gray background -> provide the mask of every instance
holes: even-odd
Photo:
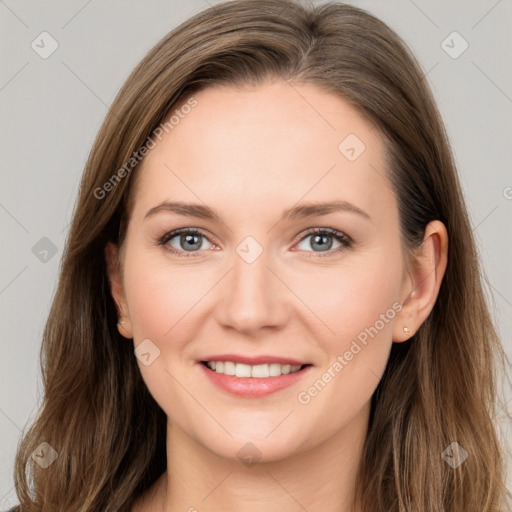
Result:
[[[0,104],[2,152],[0,202],[0,222],[4,247],[1,253],[0,292],[1,329],[0,393],[0,510],[17,503],[13,487],[12,468],[16,446],[25,423],[33,419],[42,393],[38,358],[43,326],[57,282],[59,264],[80,176],[94,137],[114,97],[132,68],[161,37],[188,17],[216,2],[202,0],[144,1],[55,0],[47,2],[0,0],[0,32],[3,38],[0,74]],[[494,298],[493,312],[509,358],[512,358],[512,272],[510,268],[512,245],[512,150],[512,70],[510,52],[512,45],[512,0],[471,1],[375,0],[349,2],[373,12],[398,32],[414,51],[427,75],[448,130],[489,284],[488,291]],[[40,44],[42,31],[46,31],[58,42],[58,49],[45,60],[30,47],[33,41]],[[512,440],[511,423],[496,418],[509,447]],[[512,392],[508,388],[503,392],[505,409],[512,410]],[[464,41],[448,35],[456,30],[470,46],[455,59]],[[50,49],[50,40],[45,38],[45,50]]]

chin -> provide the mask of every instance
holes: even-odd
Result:
[[[311,442],[306,439],[299,439],[292,436],[289,431],[283,430],[280,436],[276,431],[268,435],[268,429],[264,429],[260,432],[253,430],[252,431],[240,432],[231,431],[233,438],[226,434],[221,440],[217,437],[200,440],[201,444],[211,452],[220,457],[233,461],[237,460],[249,467],[257,463],[273,462],[282,460],[297,454],[308,449]]]

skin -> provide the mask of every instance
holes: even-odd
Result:
[[[168,416],[167,447],[168,469],[132,510],[199,511],[291,511],[298,510],[348,511],[353,509],[355,475],[365,439],[372,395],[384,371],[392,342],[405,342],[412,336],[403,332],[406,325],[413,334],[429,314],[435,302],[446,266],[448,241],[445,226],[437,220],[427,226],[424,242],[409,262],[401,245],[397,202],[387,180],[381,134],[344,100],[312,85],[293,85],[277,79],[258,86],[235,88],[215,85],[194,95],[199,104],[146,155],[138,174],[127,235],[121,249],[109,243],[105,250],[112,293],[118,307],[122,333],[135,347],[148,338],[161,352],[148,367],[137,360],[146,386]],[[209,355],[226,353],[287,356],[313,364],[312,372],[299,383],[262,398],[235,397],[216,387],[204,376],[196,361]],[[348,201],[368,214],[370,219],[347,210],[304,219],[280,220],[283,210],[308,202],[324,202],[341,199]],[[205,204],[218,211],[222,221],[200,219],[163,211],[145,218],[147,211],[166,200]],[[331,369],[336,358],[349,350],[357,335],[377,322],[396,302],[401,308],[355,356],[337,373]],[[192,257],[179,257],[157,242],[172,229],[200,228],[207,234],[197,252],[176,236],[166,245]],[[307,231],[312,228],[331,228],[351,236],[353,245],[335,253],[341,242],[329,237],[330,255],[318,248]],[[349,161],[337,147],[348,134],[355,134],[367,147],[355,161]],[[249,234],[264,250],[250,265],[235,250]],[[336,376],[305,405],[297,397],[330,369]],[[236,454],[247,443],[253,443],[261,457],[255,465],[245,464]]]

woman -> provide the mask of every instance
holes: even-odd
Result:
[[[85,169],[55,297],[43,339],[44,400],[39,416],[18,449],[15,478],[22,511],[295,510],[459,512],[505,510],[504,464],[493,421],[496,404],[495,357],[503,353],[482,292],[479,264],[468,216],[443,124],[419,65],[396,34],[367,12],[338,2],[307,8],[295,2],[236,0],[214,6],[188,20],[158,43],[132,72],[111,107],[97,137]]]

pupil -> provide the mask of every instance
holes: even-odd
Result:
[[[200,241],[194,244],[193,241],[195,239],[199,240],[199,236],[197,235],[187,234],[181,236],[182,243],[188,243],[190,242],[193,246],[195,245],[196,247],[192,247],[192,249],[199,249],[201,245]]]
[[[313,243],[316,244],[320,251],[324,251],[329,250],[332,246],[332,239],[330,236],[320,235],[315,235],[313,238]],[[196,250],[200,248],[201,244],[199,235],[186,234],[181,236],[182,243],[191,245],[190,249],[191,248]],[[194,243],[194,239],[197,241]]]
[[[332,239],[330,236],[320,235],[316,235],[313,237],[314,243],[319,243],[320,252],[321,251],[325,251],[331,248],[332,244]],[[326,239],[331,242],[325,242]]]

